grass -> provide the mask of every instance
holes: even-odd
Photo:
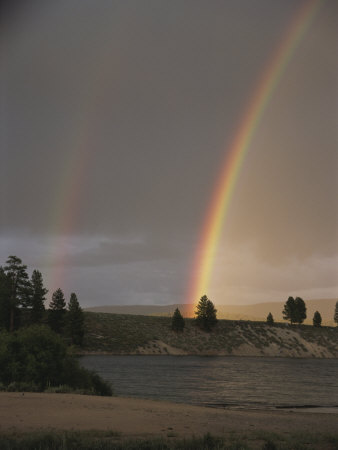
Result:
[[[0,450],[17,450],[21,449],[30,450],[224,450],[285,450],[289,449],[296,450],[333,450],[338,449],[338,434],[310,434],[298,433],[286,435],[256,431],[248,434],[229,432],[223,437],[214,436],[209,433],[201,437],[178,438],[175,434],[163,438],[141,439],[129,439],[114,431],[49,431],[49,432],[17,433],[0,433]]]
[[[194,319],[185,319],[186,326],[182,333],[177,333],[171,330],[171,318],[168,317],[85,312],[85,324],[86,330],[84,342],[84,351],[95,352],[105,352],[115,354],[123,354],[138,353],[141,348],[146,349],[146,353],[160,353],[158,342],[162,341],[170,354],[168,346],[177,348],[189,354],[211,354],[219,352],[230,354],[243,344],[249,344],[254,348],[257,354],[263,353],[271,344],[275,344],[278,350],[292,351],[295,357],[303,353],[308,353],[302,340],[320,345],[326,351],[330,351],[332,356],[338,357],[338,328],[324,327],[316,328],[310,325],[292,326],[280,322],[270,326],[264,322],[259,322],[224,320],[219,320],[215,328],[209,334],[201,330],[194,324]],[[278,336],[277,331],[283,332],[283,337]],[[311,352],[307,356],[312,357]]]

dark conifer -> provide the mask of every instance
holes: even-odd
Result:
[[[296,297],[295,302],[295,322],[299,324],[303,323],[307,316],[306,313],[306,308],[307,310],[305,303],[303,299],[299,297]]]
[[[284,306],[283,315],[283,319],[286,320],[290,320],[290,322],[291,324],[295,322],[296,322],[295,311],[295,302],[294,298],[290,296],[286,302]]]
[[[31,287],[26,269],[27,269],[27,266],[22,264],[22,260],[15,256],[11,255],[8,259],[4,268],[5,273],[9,279],[10,287],[10,331],[14,330],[15,322],[15,316],[19,307],[22,306],[26,306],[29,304],[31,292]]]
[[[177,307],[172,317],[172,328],[173,330],[178,332],[183,330],[185,326],[185,322],[183,317],[178,308]]]
[[[59,287],[52,295],[52,300],[50,304],[50,308],[48,314],[48,322],[50,326],[55,332],[60,333],[64,326],[64,320],[66,309],[66,304],[63,292]]]
[[[9,331],[10,325],[10,313],[11,309],[10,304],[10,297],[11,291],[10,280],[3,269],[0,265],[0,331],[2,327]]]
[[[274,322],[273,316],[271,312],[270,311],[267,317],[267,324],[272,325]]]
[[[82,345],[84,333],[84,317],[82,309],[79,304],[76,294],[72,293],[70,297],[70,300],[68,304],[67,323],[68,333],[70,337],[73,344],[78,345]]]
[[[319,312],[317,310],[314,314],[313,319],[313,326],[318,327],[320,327],[322,322],[322,318]]]
[[[338,326],[338,302],[337,300],[335,307],[334,317],[334,321]]]
[[[37,323],[41,322],[45,308],[44,302],[47,294],[48,290],[44,288],[43,283],[42,274],[38,270],[34,270],[32,274],[31,281],[32,291],[30,303],[31,309],[31,323]]]
[[[217,319],[216,315],[217,311],[214,306],[214,304],[210,301],[206,295],[201,297],[201,298],[197,306],[195,313],[195,321],[198,326],[206,331],[210,331],[217,323]]]

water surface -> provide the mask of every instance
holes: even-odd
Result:
[[[189,356],[98,356],[82,356],[80,361],[83,366],[97,372],[106,380],[112,383],[116,395],[145,398],[229,408],[325,408],[328,412],[338,407],[338,360],[334,359],[259,358],[255,357],[211,357]]]

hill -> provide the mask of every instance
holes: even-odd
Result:
[[[277,302],[261,303],[250,305],[216,305],[218,312],[218,317],[222,319],[240,320],[265,321],[270,311],[276,321],[283,321],[282,314],[285,302]],[[187,309],[190,311],[191,307],[184,304],[173,304],[171,305],[109,305],[86,308],[86,311],[95,312],[122,314],[145,315],[171,316],[176,308],[178,307],[183,314]],[[318,299],[314,300],[306,300],[307,312],[307,319],[304,323],[312,324],[312,319],[315,311],[319,311],[323,320],[323,324],[333,326],[334,324],[333,320],[334,310],[337,299]]]
[[[285,324],[275,324],[270,326],[263,322],[220,320],[211,333],[207,333],[196,327],[193,319],[186,319],[186,327],[182,333],[177,333],[171,330],[171,321],[170,317],[165,317],[85,312],[85,324],[86,330],[84,344],[84,353],[131,354],[161,354],[184,355],[224,355],[257,356],[301,357],[338,358],[338,327],[323,327],[317,328],[308,325],[292,326]]]

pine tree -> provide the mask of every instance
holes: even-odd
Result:
[[[48,315],[48,322],[50,326],[55,332],[60,333],[64,326],[64,320],[66,309],[66,303],[63,292],[59,287],[53,294]]]
[[[295,302],[295,322],[299,324],[303,323],[307,316],[306,315],[306,307],[305,303],[302,298],[298,297],[296,297]]]
[[[11,309],[10,304],[10,295],[11,291],[10,280],[1,266],[0,268],[0,331],[2,327],[9,331],[10,325],[10,313]]]
[[[26,269],[27,269],[27,266],[22,264],[22,260],[16,256],[10,255],[8,259],[4,268],[4,270],[9,279],[10,287],[10,331],[14,331],[14,326],[15,316],[20,305],[21,306],[26,306],[29,304],[31,292],[31,287]]]
[[[299,297],[298,296],[295,300],[293,297],[289,297],[287,301],[284,306],[283,315],[284,320],[290,320],[291,324],[296,323],[301,324],[306,318],[306,306],[304,300]]]
[[[67,323],[68,333],[70,337],[73,344],[78,345],[82,345],[84,333],[84,317],[82,309],[79,304],[76,294],[72,292],[68,306]]]
[[[210,301],[206,295],[201,297],[201,298],[197,306],[195,313],[195,320],[197,325],[204,330],[209,331],[216,325],[217,319],[216,315],[217,311],[214,306],[214,304]]]
[[[43,316],[45,309],[44,303],[48,290],[44,288],[43,283],[42,274],[38,270],[34,270],[32,274],[31,280],[32,292],[30,303],[31,309],[31,319],[32,323],[36,323],[40,322]]]
[[[295,302],[294,298],[290,296],[284,306],[283,315],[283,319],[286,320],[290,320],[290,322],[291,324],[295,322],[296,322],[295,311]]]
[[[183,317],[178,308],[177,307],[172,317],[172,328],[173,330],[178,332],[183,330],[185,326],[185,322]]]
[[[338,302],[337,300],[335,307],[334,317],[334,321],[338,326]]]
[[[313,326],[318,327],[320,327],[322,322],[322,318],[319,312],[317,310],[314,314],[313,319]]]
[[[270,311],[267,317],[267,324],[272,325],[274,322],[273,316],[271,312]]]

